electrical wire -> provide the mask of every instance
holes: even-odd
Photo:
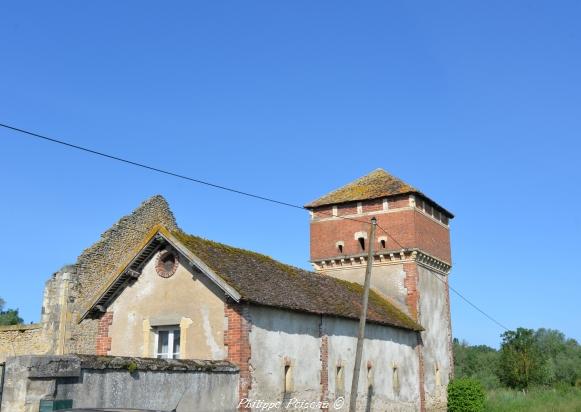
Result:
[[[0,123],[0,127],[60,145],[95,155],[101,157],[117,161],[151,171],[221,190],[283,206],[290,207],[295,209],[308,210],[306,207],[236,189],[229,187],[194,178],[184,175],[113,155],[74,144],[58,139],[53,138],[19,128],[6,124]],[[440,278],[437,274],[433,273],[436,278],[447,285],[452,291],[472,307],[494,323],[506,330],[510,330],[476,305],[446,282]],[[341,219],[355,221],[370,225],[371,222],[344,216],[336,216],[330,212],[318,211],[318,213]],[[401,249],[405,249],[390,233],[378,224],[377,227],[381,230],[398,245]],[[139,232],[136,228],[130,228]]]

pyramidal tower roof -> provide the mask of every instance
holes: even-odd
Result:
[[[405,194],[418,194],[429,200],[447,213],[452,217],[454,216],[445,209],[438,205],[417,189],[398,178],[390,174],[383,169],[379,168],[368,174],[309,203],[305,207],[311,209],[327,205],[374,199]]]

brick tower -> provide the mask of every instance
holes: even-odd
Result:
[[[371,287],[386,297],[420,323],[425,329],[418,338],[417,352],[420,359],[420,395],[427,410],[440,409],[446,402],[446,386],[453,372],[448,276],[451,266],[449,223],[453,215],[418,190],[380,168],[306,205],[311,212],[310,237],[311,261],[316,271],[327,275],[363,284],[369,243],[374,241],[374,256]],[[376,217],[378,224],[375,239],[368,239],[370,217]]]

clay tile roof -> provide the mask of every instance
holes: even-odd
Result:
[[[333,204],[337,204],[357,201],[374,199],[405,194],[419,194],[432,202],[452,217],[452,213],[443,208],[423,194],[422,192],[382,169],[378,168],[370,173],[307,204],[305,208],[310,209]]]
[[[241,295],[241,300],[257,304],[311,313],[358,319],[360,314],[363,289],[361,285],[326,276],[281,263],[265,255],[186,234],[180,230],[172,233],[177,239]],[[418,331],[424,329],[392,304],[372,290],[369,297],[368,318],[370,322],[394,326],[400,328]]]

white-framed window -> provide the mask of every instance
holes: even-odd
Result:
[[[174,326],[169,326],[157,327],[154,329],[155,335],[154,356],[157,358],[170,359],[176,359],[180,358],[180,328],[178,324]]]

